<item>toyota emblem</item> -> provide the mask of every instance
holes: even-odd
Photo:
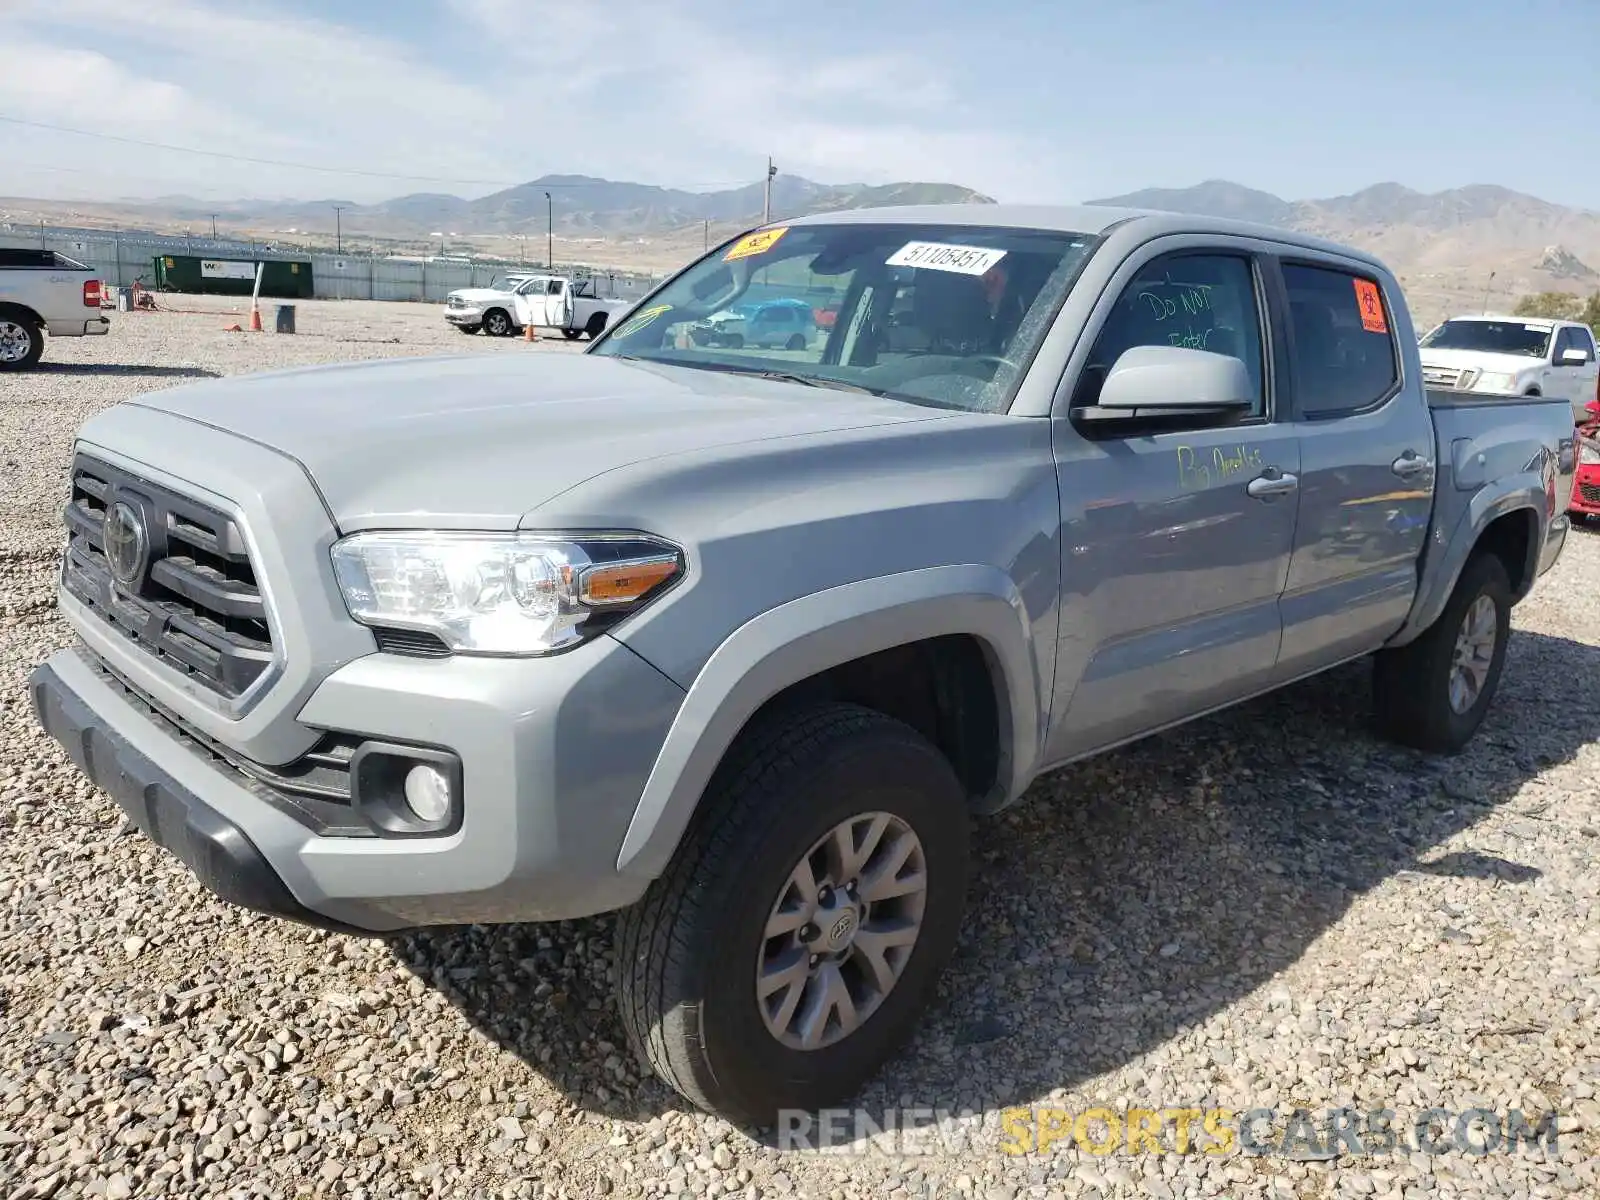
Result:
[[[107,509],[102,532],[105,555],[110,572],[117,582],[128,588],[136,588],[141,582],[147,564],[148,550],[148,534],[142,515],[136,507],[124,501],[116,501]]]

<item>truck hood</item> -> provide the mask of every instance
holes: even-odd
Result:
[[[1470,368],[1494,373],[1514,374],[1536,369],[1544,365],[1540,360],[1526,356],[1479,351],[1450,349],[1436,349],[1423,347],[1419,351],[1423,367],[1439,367],[1455,370]]]
[[[306,368],[226,379],[147,394],[126,403],[192,420],[270,448],[298,462],[314,482],[342,532],[376,528],[515,529],[525,514],[582,482],[616,469],[695,450],[948,417],[948,412],[856,393],[591,355],[529,354],[408,359]]]
[[[510,291],[491,288],[470,288],[453,290],[446,297],[455,297],[471,302],[480,302],[501,299],[510,299],[515,294]]]

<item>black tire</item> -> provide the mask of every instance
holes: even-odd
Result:
[[[503,310],[496,308],[485,313],[483,319],[483,330],[490,336],[502,337],[509,336],[514,332],[514,326],[508,314]]]
[[[737,350],[743,348],[745,344],[745,340],[742,334],[735,333],[725,336],[723,344],[728,348]]]
[[[668,868],[639,902],[620,915],[618,930],[619,1007],[630,1042],[661,1078],[693,1104],[736,1122],[770,1127],[781,1108],[812,1110],[850,1099],[912,1032],[953,952],[966,900],[968,813],[963,791],[945,756],[913,729],[880,713],[848,704],[828,704],[775,715],[742,734],[710,783],[689,831]],[[769,1031],[756,998],[755,979],[769,914],[795,867],[822,836],[854,815],[886,812],[904,822],[920,841],[927,884],[918,937],[897,979],[856,1031],[819,1050],[791,1049]]]
[[[603,312],[594,312],[583,329],[591,339],[598,338],[604,331],[607,325],[608,315]]]
[[[790,336],[786,344],[785,348],[791,351],[798,350],[804,350],[806,347],[806,340],[803,335],[797,333]]]
[[[0,359],[0,371],[22,371],[31,369],[41,360],[44,346],[44,334],[39,324],[30,314],[14,310],[0,309],[0,335],[5,337],[6,352]]]
[[[1493,701],[1503,666],[1509,637],[1511,603],[1510,582],[1503,562],[1491,553],[1478,553],[1469,559],[1446,606],[1432,626],[1406,646],[1377,653],[1373,678],[1375,710],[1379,729],[1388,739],[1422,750],[1450,755],[1460,751],[1476,733]],[[1458,638],[1470,609],[1483,596],[1493,603],[1496,623],[1493,649],[1484,681],[1476,697],[1464,711],[1457,712],[1450,700],[1450,684]]]
[[[570,341],[579,339],[582,335],[583,331],[578,329],[571,329],[565,328],[561,331],[565,339]]]
[[[481,327],[478,325],[457,325],[458,330],[464,334],[474,334],[478,333]]]

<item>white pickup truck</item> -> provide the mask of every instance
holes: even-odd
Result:
[[[598,336],[615,318],[632,306],[632,301],[600,297],[593,280],[546,274],[508,277],[504,286],[456,290],[448,294],[445,320],[465,333],[474,333],[481,329],[490,336],[511,336],[529,326],[555,328],[571,341],[586,333],[592,338]]]
[[[1593,419],[1586,406],[1600,394],[1600,368],[1590,327],[1575,321],[1484,314],[1450,318],[1420,339],[1420,355],[1425,385],[1431,387],[1472,392],[1565,398],[1571,405],[1575,426]]]
[[[101,311],[104,287],[90,267],[52,251],[9,248],[0,248],[0,371],[26,370],[41,359],[46,335],[60,337],[107,334],[111,322]]]

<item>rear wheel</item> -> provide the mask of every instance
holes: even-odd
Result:
[[[0,370],[25,370],[37,364],[42,356],[44,336],[38,324],[29,316],[13,312],[0,312]]]
[[[1374,699],[1379,728],[1390,739],[1430,752],[1455,753],[1464,747],[1484,720],[1498,685],[1509,637],[1511,600],[1509,577],[1499,557],[1481,552],[1470,559],[1441,615],[1427,631],[1406,646],[1378,652],[1374,672]]]
[[[505,311],[498,309],[493,309],[485,313],[483,320],[483,329],[488,335],[498,337],[509,336],[513,329],[512,323],[509,316]]]
[[[669,868],[619,923],[619,1003],[631,1043],[663,1079],[694,1104],[735,1121],[770,1126],[781,1108],[814,1109],[851,1098],[911,1033],[953,949],[965,903],[968,817],[964,794],[948,762],[932,744],[902,723],[854,705],[830,704],[777,716],[743,735],[713,779],[694,823]]]
[[[578,329],[563,328],[562,333],[566,340],[578,340],[582,335],[583,331]]]
[[[798,350],[804,350],[806,347],[806,340],[803,335],[796,333],[789,338],[786,344],[786,349],[793,351]]]

